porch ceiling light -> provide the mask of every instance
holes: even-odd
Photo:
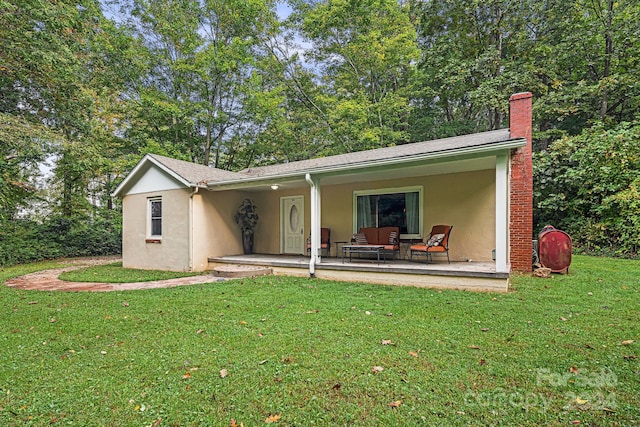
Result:
[[[273,190],[277,190],[279,187],[279,185],[277,184],[273,184],[269,187]]]

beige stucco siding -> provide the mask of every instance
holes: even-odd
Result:
[[[322,186],[321,226],[331,228],[331,242],[351,240],[353,232],[353,191],[423,186],[424,191],[424,234],[428,234],[434,224],[449,224],[454,226],[450,242],[450,255],[452,261],[470,260],[479,261],[491,261],[491,250],[495,247],[495,170],[483,170],[470,172],[429,176],[413,178],[327,186]],[[310,228],[310,189],[306,188],[253,193],[251,196],[258,206],[258,212],[261,218],[256,234],[256,253],[280,254],[280,197],[296,195],[303,195],[305,199],[305,235],[308,236]]]
[[[208,267],[208,257],[238,254],[243,253],[240,227],[233,220],[234,213],[245,197],[253,198],[248,193],[239,191],[215,192],[201,190],[194,198],[193,208],[194,212],[194,226],[193,237],[194,241],[193,260],[193,270],[202,271]]]
[[[280,232],[281,228],[280,209],[281,198],[293,196],[304,196],[304,228],[305,238],[309,235],[310,229],[310,191],[308,186],[301,188],[297,188],[273,191],[257,192],[250,195],[257,205],[257,211],[260,217],[259,223],[256,229],[255,242],[255,250],[258,253],[273,254],[280,254]]]
[[[189,271],[189,189],[175,189],[148,193],[126,195],[123,199],[123,266],[129,268],[155,269],[185,271]],[[148,199],[153,197],[162,197],[162,238],[160,243],[147,243]]]

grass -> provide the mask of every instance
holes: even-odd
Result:
[[[117,262],[112,264],[100,265],[65,272],[60,275],[60,279],[67,281],[80,282],[124,283],[164,280],[183,277],[188,277],[197,275],[200,273],[182,272],[175,272],[156,270],[146,270],[122,268],[122,262]]]
[[[341,425],[363,426],[466,425],[566,426],[579,419],[582,425],[627,426],[640,424],[637,396],[640,385],[639,353],[640,261],[575,256],[570,275],[543,279],[522,276],[513,279],[513,291],[504,295],[358,284],[285,277],[268,277],[165,289],[102,293],[74,293],[27,291],[0,287],[0,425],[201,426],[262,425],[270,421],[282,426]],[[54,268],[51,263],[0,269],[0,280],[39,269]]]

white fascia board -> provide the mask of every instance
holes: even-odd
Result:
[[[196,187],[194,185],[149,155],[149,153],[143,157],[133,169],[118,186],[112,193],[112,197],[118,197],[122,192],[126,188],[137,180],[139,175],[146,165],[147,162],[150,162],[158,168],[169,175],[180,183],[186,187]],[[200,187],[204,188],[206,187],[202,186]]]
[[[437,160],[466,156],[481,157],[494,153],[497,155],[502,152],[526,145],[526,140],[523,138],[518,138],[495,144],[479,147],[473,147],[448,151],[444,151],[411,156],[362,162],[358,164],[346,164],[335,166],[313,168],[302,171],[297,171],[275,175],[268,175],[221,181],[211,181],[207,182],[207,188],[211,190],[216,189],[235,189],[253,187],[268,184],[274,182],[280,182],[285,179],[292,180],[304,180],[307,173],[316,175],[329,174],[334,174],[347,171],[353,172],[354,169],[365,169],[375,167],[393,166],[404,163]]]

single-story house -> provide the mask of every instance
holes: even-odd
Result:
[[[235,173],[152,154],[145,155],[114,192],[123,202],[123,265],[130,268],[205,271],[220,263],[265,263],[282,268],[283,273],[361,281],[368,276],[372,282],[465,288],[472,278],[498,280],[501,284],[496,287],[470,284],[470,288],[507,290],[509,274],[514,271],[530,272],[532,261],[532,162],[531,158],[532,96],[529,92],[512,95],[510,99],[510,128],[275,165],[249,168]],[[400,241],[410,244],[426,237],[434,224],[454,225],[449,242],[450,265],[446,260],[427,264],[424,259],[408,261],[406,246],[401,262],[355,263],[324,256],[320,249],[320,228],[330,228],[334,256],[339,255],[339,243],[348,242],[361,226],[381,226],[391,221],[400,226]],[[255,257],[244,256],[241,232],[233,215],[246,197],[256,203],[259,220],[255,233]],[[477,271],[466,267],[476,264],[484,266]],[[307,252],[308,237],[314,250]]]

